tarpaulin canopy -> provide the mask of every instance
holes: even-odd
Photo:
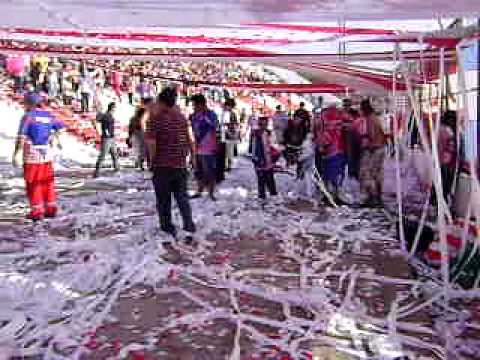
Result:
[[[461,16],[473,16],[480,13],[478,0],[459,0],[455,1],[445,0],[426,1],[410,0],[303,0],[289,1],[267,0],[206,0],[202,1],[184,0],[138,0],[134,1],[116,0],[80,0],[76,1],[66,0],[10,0],[0,2],[0,23],[6,26],[61,27],[74,25],[86,29],[109,27],[125,27],[192,26],[217,26],[221,24],[241,24],[263,22],[302,22],[342,20],[417,19],[429,19],[444,16],[452,17]]]
[[[438,52],[434,48],[439,46],[454,47],[460,36],[431,33],[439,30],[437,16],[450,17],[480,13],[476,0],[421,2],[414,0],[393,1],[389,0],[330,0],[314,1],[298,0],[294,2],[269,0],[213,0],[198,2],[187,0],[166,0],[161,2],[149,0],[130,1],[118,0],[80,0],[75,2],[64,0],[23,1],[0,1],[0,52],[14,54],[40,54],[79,58],[99,58],[140,60],[165,58],[190,61],[221,60],[251,60],[284,67],[307,74],[316,82],[337,84],[343,87],[368,89],[374,93],[391,89],[392,73],[377,74],[373,71],[339,67],[336,62],[349,63],[355,61],[392,61],[395,47],[400,40],[406,59],[438,60]],[[409,19],[408,21],[386,20],[383,19]],[[358,19],[371,20],[367,22],[354,21]],[[405,85],[399,82],[399,90]],[[410,19],[431,19],[415,21]],[[453,54],[447,51],[447,57]]]

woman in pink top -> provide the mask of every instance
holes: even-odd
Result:
[[[115,92],[115,93],[119,99],[120,103],[121,102],[122,90],[121,92],[122,80],[122,74],[118,69],[114,71],[113,71],[111,76],[111,80],[112,86]]]

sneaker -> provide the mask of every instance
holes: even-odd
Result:
[[[211,200],[211,201],[216,202],[217,200],[217,199],[214,194],[210,194],[209,196]]]
[[[369,208],[373,208],[374,206],[373,202],[371,198],[368,199],[359,204],[360,209],[361,208],[365,208],[365,209]]]
[[[167,238],[163,239],[162,244],[163,246],[167,246],[167,247],[171,246],[173,242],[177,240],[177,234],[174,232],[166,232],[162,230],[165,233],[166,237]]]
[[[176,238],[178,242],[182,244],[187,246],[191,246],[195,244],[194,235],[193,233],[192,233],[184,230],[180,231]]]
[[[382,208],[384,208],[384,204],[383,200],[379,197],[375,198],[375,199],[373,203],[373,207],[381,209]]]
[[[264,210],[266,206],[268,203],[266,199],[267,198],[258,198],[258,203],[262,210]]]
[[[191,194],[190,199],[198,199],[202,197],[202,194],[200,193],[196,193],[192,195]]]
[[[339,206],[349,206],[350,204],[345,201],[338,196],[336,196],[335,198],[334,196],[334,200],[338,207]]]
[[[28,219],[33,221],[34,222],[40,221],[44,219],[44,215],[42,214],[34,214],[30,213],[25,217]]]

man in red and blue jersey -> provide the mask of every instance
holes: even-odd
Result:
[[[36,93],[26,93],[25,99],[26,112],[21,121],[19,128],[13,159],[14,167],[18,164],[18,154],[22,148],[23,151],[24,176],[26,187],[26,192],[30,205],[30,213],[28,217],[35,221],[43,219],[45,217],[55,217],[57,213],[56,198],[54,179],[52,145],[53,137],[64,127],[63,123],[59,121],[49,112],[41,108],[42,102],[42,97]]]

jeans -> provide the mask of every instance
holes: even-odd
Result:
[[[144,159],[145,161],[146,148],[144,135],[143,131],[139,130],[136,130],[132,135],[132,146],[135,152],[136,158],[136,166],[140,168],[141,169],[143,169]]]
[[[342,185],[344,180],[346,161],[346,157],[342,154],[333,155],[324,157],[322,163],[323,167],[322,171],[322,175],[327,184],[336,192]]]
[[[82,91],[81,96],[81,111],[84,112],[88,112],[89,110],[89,99],[90,95],[87,93],[83,93]]]
[[[364,197],[368,199],[372,199],[376,201],[380,201],[382,196],[384,177],[384,170],[385,148],[381,147],[376,149],[364,150],[360,162],[359,179],[360,181],[361,191]]]
[[[226,143],[222,142],[218,142],[217,144],[216,165],[216,181],[218,184],[224,181],[225,180],[225,176],[226,154]]]
[[[24,76],[15,76],[14,79],[14,83],[15,91],[19,92],[23,90],[25,82],[25,80]]]
[[[116,146],[115,139],[111,138],[102,138],[101,145],[101,150],[97,161],[96,166],[95,174],[98,175],[98,173],[104,160],[107,153],[110,153],[115,170],[119,170],[118,157],[117,147]]]
[[[233,166],[235,151],[236,141],[231,140],[227,140],[226,143],[226,166],[227,170],[231,169]]]
[[[184,230],[192,233],[196,231],[192,216],[192,210],[189,201],[189,197],[187,191],[187,170],[183,168],[174,168],[161,167],[153,169],[153,181],[157,202],[157,208],[159,216],[161,228],[163,231],[175,236],[177,231],[172,223],[171,206],[173,194],[180,211],[183,221],[183,226]]]
[[[58,85],[54,84],[49,84],[48,89],[48,94],[50,98],[55,98],[57,97],[59,92]]]
[[[210,155],[198,154],[197,157],[197,167],[195,170],[195,176],[202,185],[215,184],[216,180],[217,172],[217,155]]]
[[[265,199],[266,197],[266,189],[267,187],[270,194],[270,195],[275,196],[277,195],[276,185],[274,177],[274,173],[273,169],[269,170],[257,170],[258,190],[258,194],[260,199]]]

